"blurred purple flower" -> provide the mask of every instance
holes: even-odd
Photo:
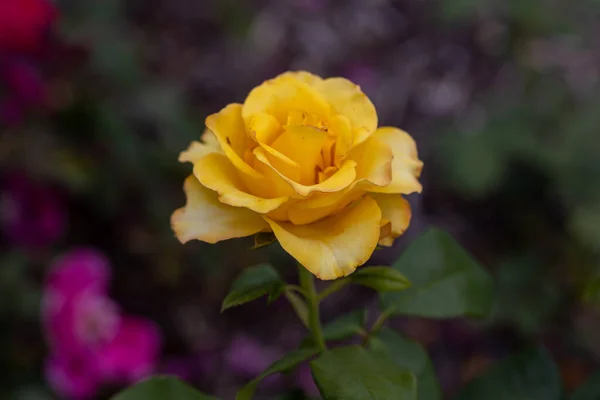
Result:
[[[297,369],[296,376],[296,383],[303,391],[306,395],[312,398],[320,398],[320,394],[312,375],[309,363],[304,363]]]
[[[65,230],[66,218],[66,213],[61,200],[57,193],[50,188],[37,183],[33,181],[23,174],[16,173],[5,176],[0,195],[0,224],[5,235],[14,245],[32,248],[43,247],[53,243],[58,240]]]
[[[42,319],[51,352],[46,368],[47,379],[58,393],[67,398],[88,398],[94,394],[100,385],[107,382],[127,384],[132,383],[150,374],[154,369],[161,345],[160,331],[154,323],[145,319],[123,315],[116,304],[107,296],[110,269],[105,257],[98,252],[90,249],[76,249],[58,259],[48,277],[42,304]]]
[[[279,358],[278,352],[273,349],[264,346],[251,337],[245,336],[237,336],[231,342],[225,353],[225,361],[229,369],[236,374],[246,377],[255,377],[261,373],[271,364]]]

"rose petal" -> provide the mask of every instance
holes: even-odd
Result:
[[[377,127],[378,119],[375,107],[367,96],[361,91],[360,87],[348,80],[343,78],[330,78],[318,83],[314,86],[318,92],[331,106],[334,113],[347,117],[350,121],[352,128],[354,138],[353,142],[355,146],[366,140],[370,135],[374,133]]]
[[[289,199],[288,197],[264,198],[255,196],[247,192],[242,181],[239,176],[237,171],[228,158],[221,154],[211,153],[197,161],[194,167],[194,174],[202,185],[219,193],[219,201],[232,206],[247,208],[261,214],[267,213],[279,207]]]
[[[248,175],[260,179],[262,175],[249,165],[244,159],[246,151],[251,147],[253,141],[247,133],[241,114],[242,104],[230,104],[217,113],[213,114],[206,118],[206,125],[208,129],[214,133],[219,143],[225,154],[231,161],[236,168]]]
[[[376,247],[379,239],[380,231],[381,212],[375,201],[369,197],[365,197],[361,201],[338,214],[308,225],[294,225],[290,223],[281,223],[266,219],[282,247],[301,264],[320,279],[329,280],[349,275],[359,266],[367,261]]]
[[[388,235],[383,235],[380,239],[379,245],[390,247],[393,243],[394,239],[402,235],[409,226],[412,214],[409,202],[399,194],[372,194],[373,199],[376,201],[382,213],[382,218],[390,222],[391,224],[391,230]]]
[[[419,160],[415,142],[409,134],[397,128],[389,127],[378,128],[373,137],[387,144],[392,150],[394,157],[392,164],[392,180],[390,184],[384,187],[373,187],[368,190],[383,193],[395,193],[408,194],[422,191],[422,186],[418,180],[423,166],[423,162]]]
[[[179,158],[179,162],[189,162],[193,164],[206,155],[212,153],[217,153],[224,154],[223,150],[220,145],[215,135],[207,128],[201,138],[202,142],[193,141],[186,150],[180,153]]]
[[[275,117],[282,125],[286,123],[288,116],[289,110],[298,110],[321,117],[327,117],[330,112],[330,106],[319,93],[306,82],[308,75],[301,73],[297,74],[291,73],[285,73],[265,82],[261,85],[253,89],[249,94],[244,103],[242,113],[244,119],[248,124],[251,118],[256,115],[262,113],[266,113]]]
[[[218,199],[217,193],[206,188],[192,175],[185,180],[184,187],[187,198],[186,206],[175,211],[171,218],[171,225],[179,240],[184,243],[194,239],[212,243],[227,239],[248,236],[258,232],[268,227],[258,214],[248,209],[234,207],[221,203]]]

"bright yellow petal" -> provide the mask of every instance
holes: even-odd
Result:
[[[255,148],[254,153],[259,162],[263,163],[270,168],[285,181],[286,181],[295,192],[304,197],[309,195],[314,192],[336,192],[341,191],[350,186],[356,178],[356,171],[355,173],[356,162],[349,160],[344,162],[338,171],[326,180],[316,185],[304,185],[296,182],[283,174],[273,166],[266,154],[263,148]]]
[[[373,137],[387,144],[391,149],[394,156],[392,163],[392,180],[389,185],[382,187],[374,187],[368,190],[382,193],[395,193],[408,194],[422,191],[422,186],[418,180],[423,166],[423,162],[419,160],[415,142],[409,134],[397,128],[389,127],[378,128]]]
[[[347,156],[347,155],[351,150],[354,144],[354,140],[352,132],[352,127],[349,119],[342,115],[337,115],[330,118],[327,123],[330,131],[329,133],[334,135],[336,141],[334,158],[333,162],[337,165],[339,165],[340,160]]]
[[[305,82],[305,75],[301,75],[299,80],[294,74],[286,73],[265,82],[251,91],[246,99],[244,103],[242,112],[244,120],[249,123],[251,118],[257,114],[264,113],[272,115],[277,119],[280,124],[285,124],[290,110],[297,110],[318,116],[325,117],[329,115],[330,109],[329,104],[309,84]]]
[[[253,141],[246,132],[244,122],[241,116],[242,104],[230,104],[219,112],[206,118],[206,125],[215,135],[219,143],[225,154],[231,161],[236,168],[245,173],[256,178],[260,178],[261,174],[244,161],[245,153],[252,146]]]
[[[388,235],[381,236],[379,244],[385,246],[392,246],[394,239],[402,235],[409,226],[412,214],[409,202],[399,194],[371,194],[381,210],[382,215],[382,219],[389,221],[391,224],[391,230]]]
[[[215,243],[222,240],[248,236],[258,232],[270,229],[260,215],[248,209],[229,206],[222,203],[218,200],[216,193],[206,188],[193,176],[189,176],[184,183],[184,189],[187,199],[185,207],[176,210],[171,217],[171,225],[178,239],[183,243],[196,239],[210,243]]]
[[[289,126],[285,130],[272,144],[272,148],[296,162],[296,166],[285,166],[277,160],[271,160],[271,162],[276,169],[294,181],[304,185],[310,185],[315,184],[315,169],[322,159],[322,150],[325,143],[329,137],[327,132],[312,127],[304,126]]]
[[[312,224],[299,226],[288,223],[280,223],[266,219],[283,248],[301,264],[320,279],[330,280],[349,275],[368,260],[376,247],[380,234],[381,211],[374,200],[369,197],[365,197],[361,201],[338,214]]]
[[[305,71],[290,71],[282,74],[279,76],[290,76],[311,86],[315,86],[321,83],[323,80],[321,77]]]
[[[324,99],[328,101],[335,114],[340,114],[348,118],[352,126],[352,130],[354,138],[353,142],[355,146],[366,140],[369,136],[375,132],[378,123],[378,119],[375,107],[367,96],[361,91],[360,87],[348,80],[343,78],[329,78],[314,86]]]
[[[292,223],[296,225],[300,225],[309,224],[334,214],[342,210],[351,203],[362,197],[365,192],[358,190],[344,190],[344,191],[332,193],[313,193],[310,198],[296,202],[290,206],[287,212],[287,216]]]
[[[193,141],[186,150],[180,153],[179,158],[179,162],[189,162],[193,164],[207,154],[214,153],[224,153],[220,146],[215,136],[211,131],[207,129],[204,133],[201,138],[202,142],[197,141]]]
[[[287,201],[288,197],[263,198],[252,195],[247,190],[237,171],[229,159],[223,155],[215,153],[207,155],[198,161],[194,166],[194,174],[201,184],[208,188],[217,192],[221,202],[232,206],[248,208],[258,213],[264,214],[274,210]]]
[[[349,160],[354,160],[357,164],[356,170],[357,172],[357,180],[365,180],[377,186],[384,186],[389,185],[392,180],[392,165],[394,156],[389,146],[385,143],[375,137],[371,137],[351,151],[347,158]]]

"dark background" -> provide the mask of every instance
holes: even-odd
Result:
[[[492,315],[484,322],[395,319],[391,323],[429,348],[445,393],[450,394],[497,359],[530,340],[547,345],[562,371],[565,388],[573,389],[594,369],[600,356],[600,311],[595,303],[600,282],[600,42],[600,2],[556,0],[245,0],[58,1],[59,17],[50,29],[43,54],[19,58],[29,73],[19,93],[8,76],[3,77],[4,120],[0,126],[0,164],[3,176],[2,221],[18,219],[31,240],[14,240],[4,224],[0,272],[0,399],[53,399],[41,369],[47,351],[40,323],[39,301],[45,272],[55,256],[82,245],[98,247],[110,260],[113,270],[111,294],[126,311],[158,322],[164,341],[158,372],[177,372],[204,391],[227,398],[252,377],[228,363],[226,354],[240,336],[258,342],[260,351],[248,356],[248,363],[260,366],[271,356],[293,348],[305,334],[283,299],[268,307],[261,301],[219,314],[220,304],[237,273],[245,267],[269,259],[294,278],[293,261],[276,248],[250,250],[252,240],[237,240],[211,245],[195,242],[182,246],[174,237],[168,224],[171,212],[184,204],[182,184],[191,167],[177,163],[177,155],[202,133],[204,118],[231,102],[241,102],[251,88],[281,72],[302,69],[324,76],[344,76],[358,83],[376,105],[381,125],[400,126],[415,137],[424,166],[422,194],[409,196],[414,212],[411,228],[391,250],[377,252],[372,263],[392,262],[404,246],[427,227],[434,224],[451,232],[495,276],[497,296]],[[323,304],[325,320],[362,304],[377,305],[373,292],[354,288],[341,292]],[[40,209],[54,214],[65,226],[55,238],[35,237]],[[19,197],[7,182],[16,174],[31,183],[33,191]],[[298,386],[294,378],[265,389],[274,396]],[[9,113],[11,104],[31,86],[34,94],[20,103],[20,113]],[[113,392],[108,387],[99,398]]]

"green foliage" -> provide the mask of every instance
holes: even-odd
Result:
[[[569,400],[596,400],[600,399],[600,370],[590,376],[587,381],[578,388],[569,398]]]
[[[304,361],[305,361],[318,354],[319,350],[315,348],[302,348],[287,354],[282,358],[271,365],[259,376],[253,380],[241,389],[236,396],[236,400],[251,400],[258,384],[265,378],[271,375],[288,371]]]
[[[409,280],[401,273],[393,268],[381,266],[375,266],[373,267],[365,267],[357,269],[349,278],[351,282],[357,284],[369,287],[380,292],[397,291],[404,290],[410,286]]]
[[[392,267],[404,274],[412,283],[410,289],[397,293],[382,293],[381,300],[383,308],[395,314],[411,315],[435,318],[449,318],[467,315],[481,317],[488,313],[493,299],[493,282],[487,272],[447,233],[434,227],[412,242]]]
[[[285,285],[278,273],[273,267],[267,264],[263,264],[245,269],[235,281],[229,293],[224,300],[220,311],[249,302],[265,295],[274,296],[274,293],[279,293]]]
[[[157,376],[149,379],[127,389],[113,397],[111,400],[163,400],[167,399],[188,400],[217,400],[216,398],[201,393],[190,386],[175,378],[163,376]]]
[[[544,348],[533,348],[521,353],[513,355],[500,362],[485,373],[468,384],[457,396],[455,400],[479,400],[483,399],[490,400],[561,400],[562,396],[561,380],[557,367]]]
[[[436,376],[434,367],[425,349],[418,343],[402,336],[398,333],[388,328],[383,328],[377,335],[369,339],[369,347],[372,352],[388,358],[398,365],[411,371],[415,374],[417,381],[417,386],[418,400],[442,400],[442,393]]]
[[[325,400],[416,400],[416,380],[414,374],[392,362],[386,357],[379,354],[372,353],[361,347],[355,346],[337,348],[323,352],[319,357],[311,362],[312,373],[318,387]]]

